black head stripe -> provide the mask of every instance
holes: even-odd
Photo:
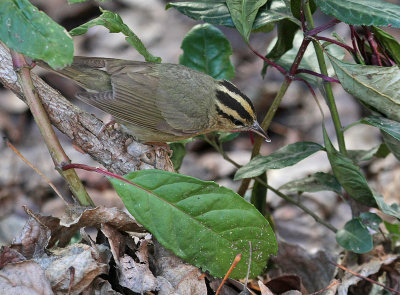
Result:
[[[217,105],[216,107],[217,113],[221,116],[229,120],[233,123],[237,122],[236,121],[236,119],[232,116],[223,112]]]
[[[250,115],[240,103],[233,98],[227,93],[223,91],[219,90],[216,91],[216,96],[220,103],[221,103],[227,107],[235,111],[239,114],[239,116],[246,120],[251,121],[253,120],[252,116]]]
[[[248,102],[254,113],[255,111],[254,107],[250,99],[244,94],[234,85],[228,81],[226,80],[222,80],[221,82],[220,80],[220,85],[224,86],[225,87],[230,91],[239,95],[246,101]]]

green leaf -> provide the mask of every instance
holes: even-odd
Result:
[[[111,33],[121,33],[125,35],[125,40],[130,44],[144,57],[147,62],[161,62],[161,57],[156,57],[150,54],[142,42],[132,30],[126,25],[118,14],[110,11],[104,10],[100,8],[102,15],[70,31],[70,34],[74,36],[85,34],[89,28],[99,25],[106,27]]]
[[[398,203],[393,203],[390,205],[389,205],[386,203],[385,202],[383,196],[378,194],[374,194],[374,197],[379,208],[383,213],[393,216],[399,219],[400,219],[400,207]]]
[[[348,150],[347,153],[348,156],[353,162],[358,163],[365,161],[369,161],[375,157],[384,158],[390,153],[390,151],[384,143],[380,145],[375,147],[368,150]]]
[[[166,5],[166,9],[173,7],[183,14],[193,19],[197,20],[201,20],[208,23],[216,25],[223,25],[229,27],[235,27],[225,0],[203,0],[201,1],[172,2],[171,2]]]
[[[263,156],[259,155],[253,158],[250,162],[239,169],[236,173],[234,179],[236,180],[246,178],[251,178],[259,175],[269,169],[280,169],[285,167],[294,165],[295,164],[313,154],[324,148],[320,145],[312,142],[296,142],[296,143],[287,145],[287,146],[281,148],[267,156]]]
[[[232,18],[225,0],[204,0],[200,1],[172,2],[167,4],[166,9],[173,7],[183,14],[195,20],[200,20],[216,25],[223,25],[229,27],[235,27]],[[268,31],[272,29],[271,25],[280,20],[290,18],[293,22],[297,22],[299,26],[301,25],[291,14],[287,4],[288,0],[273,0],[264,5],[259,9],[253,24],[252,31]]]
[[[364,226],[375,231],[375,232],[379,232],[379,226],[381,222],[382,224],[382,220],[377,214],[370,212],[364,212],[360,214],[360,218]]]
[[[240,135],[240,133],[238,132],[217,132],[218,136],[218,140],[221,144],[222,143],[226,142],[231,141]]]
[[[296,33],[299,29],[298,25],[288,20],[283,20],[278,23],[277,28],[277,34],[276,41],[273,47],[265,57],[274,62],[291,49],[293,48],[293,41]],[[264,61],[264,66],[262,71],[262,75],[265,76],[267,68],[270,65]]]
[[[290,6],[292,14],[298,19],[301,20],[301,0],[290,0]],[[309,3],[312,14],[315,12],[317,7],[316,6],[314,1],[312,0],[310,0]]]
[[[381,113],[385,115],[390,119],[400,121],[400,83],[397,82],[400,78],[400,70],[398,66],[390,67],[386,67],[363,65],[345,63],[331,56],[329,56],[331,62],[335,70],[336,74],[344,89],[348,92],[366,104],[373,107]]]
[[[383,139],[385,143],[389,149],[398,160],[400,161],[400,142],[396,139],[387,133],[381,130],[381,132]]]
[[[173,153],[170,159],[173,164],[174,168],[175,171],[179,171],[180,168],[183,161],[184,156],[186,155],[186,150],[185,145],[184,143],[176,142],[174,143],[170,143],[169,146]]]
[[[68,0],[69,3],[72,4],[86,2],[90,0]],[[97,0],[95,1],[103,2],[110,1],[108,0]]]
[[[368,206],[376,206],[376,203],[374,199],[373,194],[365,178],[362,174],[359,167],[353,164],[351,160],[337,151],[333,146],[330,140],[326,131],[325,127],[323,125],[323,135],[326,149],[328,156],[329,161],[332,167],[333,173],[339,182],[352,198],[359,202]]]
[[[400,6],[383,1],[369,0],[315,0],[316,5],[320,8],[323,13],[334,16],[336,18],[348,24],[357,25],[364,25],[369,26],[373,25],[378,26],[387,26],[400,27]]]
[[[272,1],[268,1],[268,3],[260,8],[257,15],[253,25],[253,30],[257,30],[267,25],[276,23],[285,20],[287,20],[298,26],[296,27],[301,27],[301,23],[291,13],[289,0],[274,0]]]
[[[355,253],[365,253],[371,251],[373,248],[373,242],[372,237],[369,233],[368,229],[366,229],[359,218],[356,218],[351,220],[346,223],[343,229],[339,230],[336,234],[336,240],[340,246]]]
[[[379,116],[371,116],[369,117],[363,118],[363,119],[359,121],[364,124],[370,125],[378,128],[387,133],[399,141],[400,141],[400,122],[395,121]]]
[[[251,204],[253,204],[260,212],[264,217],[268,214],[266,198],[267,196],[267,190],[266,186],[257,181],[255,181],[251,193]],[[263,182],[267,183],[267,178],[266,173],[261,174],[259,177]]]
[[[390,56],[396,63],[396,64],[400,65],[400,45],[394,37],[380,28],[372,26],[371,29],[373,33],[375,38],[383,45],[384,49],[388,52]]]
[[[179,58],[180,63],[191,68],[205,73],[218,80],[226,79],[228,80],[234,77],[234,68],[230,60],[230,55],[232,55],[232,49],[229,42],[221,31],[215,27],[209,24],[201,24],[193,27],[186,35],[182,43],[181,47],[184,52]]]
[[[72,63],[73,57],[73,43],[72,39],[66,30],[61,26],[56,23],[48,16],[43,12],[40,11],[27,0],[5,0],[0,2],[0,40],[5,43],[8,47],[33,59],[40,59],[46,61],[52,68],[59,68]]]
[[[391,241],[392,239],[392,243],[394,246],[399,239],[400,241],[400,224],[396,223],[394,224],[388,223],[390,222],[383,221],[387,230],[388,230],[390,237]]]
[[[328,173],[321,172],[317,172],[307,177],[289,182],[281,186],[279,189],[284,191],[293,193],[302,192],[311,192],[328,191],[332,191],[341,194],[341,185],[334,176]]]
[[[129,174],[124,177],[137,185],[133,186],[115,178],[110,180],[129,212],[134,216],[136,220],[149,230],[162,245],[186,261],[209,272],[212,276],[223,277],[226,273],[236,255],[242,253],[242,259],[232,273],[232,278],[242,278],[246,276],[249,257],[249,241],[251,241],[252,249],[252,261],[250,269],[250,277],[257,276],[265,267],[269,256],[277,252],[277,244],[273,231],[265,218],[250,204],[241,197],[231,190],[220,186],[213,182],[202,181],[195,178],[159,170],[141,170]]]
[[[241,34],[247,42],[248,42],[258,10],[268,1],[266,0],[225,0],[236,28]]]

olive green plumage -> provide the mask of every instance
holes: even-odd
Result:
[[[178,64],[164,64],[105,58],[75,57],[72,65],[55,72],[71,79],[87,91],[76,94],[79,99],[112,115],[125,131],[141,142],[171,142],[215,131],[237,131],[253,130],[267,139],[267,135],[259,126],[256,120],[254,109],[249,99],[232,84],[226,81],[218,81],[207,75]],[[39,63],[39,65],[53,71],[46,64]]]

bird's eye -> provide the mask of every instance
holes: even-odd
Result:
[[[244,123],[243,122],[239,120],[235,120],[234,123],[236,126],[244,126]]]

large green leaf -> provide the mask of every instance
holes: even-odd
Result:
[[[379,208],[383,213],[393,216],[399,219],[400,219],[400,205],[397,203],[393,203],[390,205],[385,202],[383,196],[378,194],[374,194],[374,197]]]
[[[336,242],[344,248],[348,250],[352,251],[356,253],[365,253],[371,251],[373,248],[373,242],[372,237],[369,233],[368,229],[364,226],[359,218],[356,218],[351,220],[346,223],[343,229],[339,230],[336,234]]]
[[[400,161],[400,141],[395,138],[384,131],[381,131],[382,136],[385,143],[389,149],[398,160]]]
[[[85,34],[89,28],[100,25],[105,27],[112,33],[121,33],[125,35],[125,40],[130,44],[144,57],[147,62],[161,62],[161,57],[156,57],[150,54],[142,42],[134,32],[126,25],[118,14],[110,11],[104,10],[100,8],[102,14],[98,17],[70,31],[70,34],[74,36],[79,35]]]
[[[328,173],[321,172],[317,172],[308,176],[304,178],[292,181],[285,184],[278,189],[283,191],[295,193],[300,192],[311,192],[328,191],[332,191],[341,194],[341,185],[334,176]]]
[[[348,24],[369,26],[373,25],[378,26],[387,26],[391,25],[394,27],[400,27],[400,6],[383,1],[369,0],[315,0],[316,5],[320,8],[323,13],[334,16],[336,18]]]
[[[48,16],[43,12],[40,11],[27,0],[2,0],[0,3],[0,40],[5,43],[8,47],[33,59],[40,59],[46,61],[52,68],[59,68],[72,63],[73,58],[73,42],[67,31],[62,27],[56,23]]]
[[[183,14],[193,19],[198,20],[202,20],[209,23],[216,25],[223,25],[229,27],[235,27],[225,0],[203,0],[201,1],[172,2],[171,2],[166,5],[166,9],[173,7]]]
[[[377,38],[379,42],[383,45],[384,49],[388,52],[391,58],[399,65],[400,65],[400,45],[395,38],[388,33],[381,29],[373,26],[371,29],[373,33],[375,38]]]
[[[225,0],[204,0],[200,1],[172,2],[167,4],[166,9],[173,7],[183,14],[195,20],[201,20],[216,25],[223,25],[229,27],[235,27],[232,18]],[[288,0],[273,0],[262,6],[259,10],[253,23],[252,30],[263,31],[263,28],[283,19],[289,19],[296,23],[300,26],[301,24],[291,14],[287,4]]]
[[[242,278],[246,276],[249,258],[249,241],[251,241],[252,259],[250,270],[250,277],[258,275],[266,265],[268,257],[277,252],[277,244],[273,231],[265,218],[250,204],[241,197],[231,190],[220,186],[213,182],[202,181],[194,178],[160,170],[141,170],[129,174],[124,177],[137,185],[134,186],[117,179],[110,180],[130,213],[145,227],[153,234],[162,245],[186,261],[201,268],[214,276],[223,277],[229,268],[235,256],[241,252],[242,259],[233,272],[231,277]]]
[[[335,70],[337,76],[345,90],[366,104],[374,108],[392,120],[400,121],[400,83],[398,82],[400,78],[400,70],[398,66],[388,67],[384,67],[353,64],[345,63],[332,56],[329,56],[331,62]]]
[[[268,0],[225,0],[236,28],[239,31],[246,41],[248,41],[258,11]]]
[[[339,182],[352,198],[361,203],[370,206],[376,206],[376,202],[365,178],[362,174],[359,167],[353,164],[351,160],[337,151],[332,144],[329,138],[324,126],[323,127],[323,134],[325,146],[332,169],[335,176]]]
[[[206,73],[216,79],[231,79],[234,75],[234,68],[230,60],[230,55],[232,55],[232,49],[229,42],[221,31],[217,28],[209,24],[201,24],[193,27],[186,35],[182,43],[181,47],[184,52],[180,57],[180,63],[193,69]]]
[[[399,141],[400,141],[400,122],[395,121],[379,116],[371,116],[369,117],[363,118],[360,122],[364,124],[372,125],[373,126],[378,128],[387,133]]]
[[[246,178],[251,178],[259,175],[269,169],[280,169],[289,166],[293,165],[324,148],[320,145],[312,142],[296,142],[296,143],[287,145],[287,146],[281,148],[267,156],[262,156],[260,155],[253,158],[250,162],[239,169],[236,173],[234,179],[236,180]]]

